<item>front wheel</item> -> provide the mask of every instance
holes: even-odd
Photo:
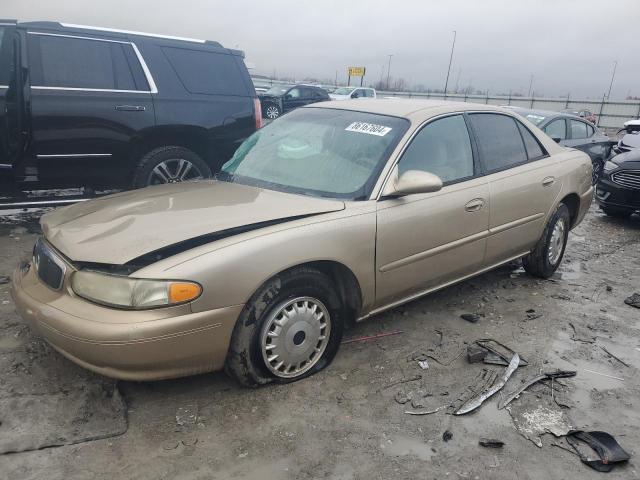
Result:
[[[265,116],[270,119],[273,120],[279,117],[281,114],[280,108],[275,104],[268,104],[266,107],[265,112]]]
[[[266,282],[253,296],[243,310],[234,329],[225,367],[226,372],[244,386],[255,386],[275,381],[283,383],[295,381],[304,378],[325,368],[336,355],[342,336],[345,311],[329,277],[316,269],[303,267],[285,272]]]
[[[532,251],[523,258],[523,267],[530,274],[542,278],[548,278],[552,276],[560,264],[566,247],[570,225],[570,213],[568,208],[565,204],[561,203],[548,221],[542,236]]]

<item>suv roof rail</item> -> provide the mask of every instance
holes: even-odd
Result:
[[[11,19],[0,19],[0,25],[13,25],[17,24],[17,20]]]
[[[21,24],[31,27],[40,28],[72,29],[81,30],[90,30],[98,32],[103,32],[127,35],[132,35],[173,40],[213,45],[223,48],[219,42],[201,39],[192,38],[168,35],[136,31],[103,27],[76,24],[60,22],[36,21],[38,22],[25,22]]]

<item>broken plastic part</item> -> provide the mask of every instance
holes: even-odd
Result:
[[[518,398],[521,393],[528,388],[533,385],[541,381],[549,379],[566,378],[575,376],[577,372],[575,371],[561,371],[560,370],[553,372],[548,372],[532,378],[526,381],[523,385],[500,402],[497,409],[502,409],[509,405],[514,399]]]
[[[613,436],[603,431],[570,431],[566,437],[568,442],[580,457],[583,463],[600,472],[608,472],[612,470],[616,463],[624,462],[630,459],[630,455],[620,446]],[[584,442],[595,451],[600,458],[599,459],[589,458],[579,447],[578,441]]]
[[[484,438],[480,438],[479,441],[479,445],[489,448],[499,448],[503,447],[505,443],[502,440]]]

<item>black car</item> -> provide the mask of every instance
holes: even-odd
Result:
[[[606,162],[602,175],[596,187],[595,198],[601,209],[608,215],[623,218],[630,216],[633,212],[640,212],[640,149],[635,149],[628,152],[616,155]]]
[[[600,176],[605,162],[609,156],[614,142],[594,125],[585,119],[567,113],[539,110],[535,110],[513,107],[512,110],[524,117],[542,130],[549,136],[561,145],[581,150],[590,155],[593,165],[593,183],[595,184]]]
[[[217,42],[49,22],[18,22],[0,20],[0,174],[11,177],[22,189],[69,186],[141,187],[153,184],[178,182],[211,175],[233,154],[239,144],[261,125],[260,106],[241,51],[227,49]]]
[[[285,85],[283,86],[273,86],[266,92],[259,97],[261,102],[263,115],[267,118],[274,119],[287,112],[299,107],[309,104],[317,102],[330,100],[328,92],[322,88],[314,86],[304,85]]]

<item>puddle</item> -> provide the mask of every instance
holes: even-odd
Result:
[[[434,453],[429,445],[419,440],[408,437],[400,436],[396,436],[383,440],[379,447],[387,454],[397,456],[414,456],[424,461],[430,460]]]

